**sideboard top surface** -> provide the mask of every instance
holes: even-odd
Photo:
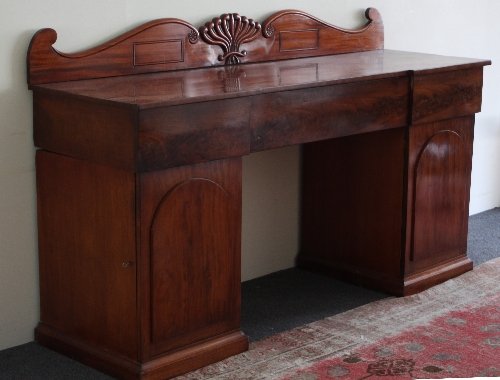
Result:
[[[33,91],[46,91],[68,95],[80,96],[100,101],[132,106],[144,109],[237,97],[314,87],[365,80],[404,76],[411,72],[419,75],[487,65],[489,61],[485,60],[389,50],[382,49],[370,51],[247,64],[141,74],[33,85]]]

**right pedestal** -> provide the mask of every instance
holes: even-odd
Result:
[[[468,210],[474,118],[467,116],[384,131],[307,144],[303,147],[303,168],[301,246],[298,262],[299,266],[330,273],[352,282],[377,288],[398,295],[406,295],[415,293],[472,269],[472,263],[466,255]]]

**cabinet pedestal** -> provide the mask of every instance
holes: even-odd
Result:
[[[147,173],[138,174],[38,150],[37,159],[41,308],[41,317],[35,338],[41,343],[74,356],[86,363],[123,378],[162,378],[174,376],[246,350],[249,342],[240,330],[241,159],[231,159]]]
[[[353,282],[374,287],[398,295],[412,294],[472,269],[472,263],[466,255],[468,212],[474,116],[412,126],[408,129],[403,128],[306,144],[303,150],[303,185],[301,250],[297,260],[299,266],[334,274]]]

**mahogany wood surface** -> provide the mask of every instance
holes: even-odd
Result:
[[[250,127],[252,131],[251,151],[258,151],[278,147],[292,145],[362,133],[399,127],[404,126],[407,121],[409,80],[404,77],[378,79],[365,82],[345,83],[317,88],[288,91],[262,95],[254,98],[252,109],[260,112],[253,112],[250,117]]]
[[[36,156],[38,207],[40,286],[41,305],[40,324],[56,328],[62,334],[69,336],[78,336],[80,341],[137,361],[139,355],[136,306],[137,301],[135,235],[135,179],[133,173],[66,157],[44,151],[38,151]]]
[[[75,157],[135,170],[147,171],[211,160],[242,156],[251,152],[282,146],[402,126],[411,118],[419,121],[428,113],[425,120],[461,115],[480,111],[483,61],[394,51],[367,52],[220,68],[57,83],[32,87],[34,94],[34,133],[36,146]],[[461,93],[450,103],[442,102],[457,92]],[[231,77],[240,79],[228,89],[228,81]],[[460,80],[462,73],[460,62],[464,65],[464,82]],[[337,121],[333,127],[330,121],[333,116]],[[409,60],[413,66],[404,65]],[[281,112],[285,105],[288,112]],[[411,93],[413,104],[409,103]],[[426,91],[435,97],[430,98]]]
[[[405,273],[411,274],[441,262],[459,257],[466,259],[468,219],[463,216],[468,214],[474,120],[474,116],[465,117],[418,125],[410,129],[409,144],[408,212],[407,247],[408,253]]]
[[[412,74],[423,77],[417,79],[417,91],[423,91],[431,85],[438,86],[429,74],[446,72],[452,74],[458,70],[477,68],[476,75],[488,61],[476,59],[388,50],[371,51],[260,63],[158,73],[33,85],[31,89],[35,92],[52,92],[99,100],[106,102],[139,107],[141,109],[154,108],[213,100],[280,92],[291,90],[312,88],[349,82],[355,82],[394,77],[404,77]],[[453,77],[455,85],[460,82],[461,70]],[[474,79],[481,83],[482,79],[468,75],[470,85]],[[432,112],[432,103],[428,109],[419,112]],[[421,93],[425,107],[425,93]]]
[[[142,174],[139,178],[140,196],[140,226],[141,282],[145,286],[141,289],[142,301],[143,359],[149,359],[161,353],[218,335],[239,330],[240,307],[241,185],[241,158],[217,161]]]
[[[383,24],[377,9],[369,8],[366,12],[367,24],[358,30],[349,30],[336,27],[298,10],[284,10],[270,16],[261,27],[259,23],[236,14],[224,14],[200,27],[202,39],[194,26],[180,19],[168,18],[151,21],[94,48],[71,54],[67,54],[57,51],[53,46],[57,39],[57,33],[49,28],[39,30],[32,39],[28,51],[28,85],[36,84],[175,70],[233,63],[270,61],[300,57],[315,56],[379,49],[383,49]],[[245,50],[240,50],[240,45],[245,45]]]
[[[401,294],[403,285],[401,281],[403,229],[402,207],[404,199],[405,132],[403,127],[375,133],[368,133],[306,144],[303,146],[302,165],[302,191],[300,252],[298,256],[298,264],[303,267],[335,274],[359,284],[373,286],[395,294]]]
[[[416,124],[438,120],[442,120],[459,116],[464,116],[473,114],[480,111],[481,106],[482,84],[482,68],[477,67],[462,70],[443,73],[427,73],[423,75],[415,75],[414,80],[412,124]]]
[[[252,152],[298,144],[303,144],[301,241],[297,264],[400,295],[415,293],[473,268],[466,254],[466,242],[474,116],[480,109],[484,60],[383,50],[383,23],[376,9],[367,9],[365,26],[355,30],[341,29],[300,11],[286,10],[275,13],[262,23],[233,13],[223,14],[197,29],[182,19],[153,20],[97,47],[71,55],[55,51],[56,31],[44,28],[33,37],[28,53],[28,83],[33,92],[35,145],[41,149],[37,154],[37,183],[41,318],[35,334],[39,342],[122,379],[167,379],[248,349],[248,340],[240,331],[241,157]]]

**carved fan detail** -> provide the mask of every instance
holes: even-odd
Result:
[[[218,18],[214,18],[211,22],[207,22],[204,27],[200,27],[200,34],[205,42],[215,45],[219,45],[223,50],[224,54],[218,56],[218,61],[225,61],[225,64],[239,64],[240,58],[248,55],[246,50],[240,51],[240,46],[257,38],[261,29],[261,25],[257,22],[244,16],[234,13],[231,14],[223,14]]]

